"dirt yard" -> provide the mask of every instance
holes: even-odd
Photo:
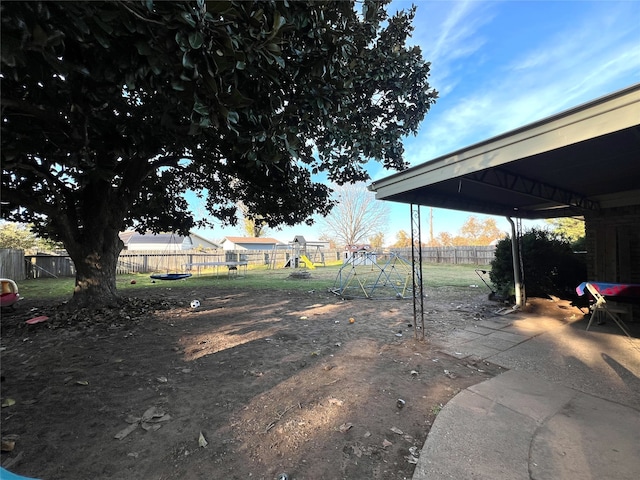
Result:
[[[163,284],[138,290],[122,309],[67,314],[55,305],[24,300],[15,312],[2,312],[2,416],[3,466],[13,472],[46,480],[127,479],[277,479],[285,472],[290,480],[371,479],[410,479],[421,448],[437,413],[460,390],[503,371],[489,364],[452,358],[437,351],[437,341],[490,315],[497,307],[480,288],[430,288],[425,304],[427,342],[414,339],[412,300],[343,300],[327,292],[248,291],[203,289],[175,290]],[[47,322],[27,326],[24,320],[41,315],[50,316]],[[188,305],[193,298],[202,302],[197,309]]]

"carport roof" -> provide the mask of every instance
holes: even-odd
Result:
[[[640,83],[542,120],[429,161],[372,183],[368,189],[376,192],[376,199],[480,213],[532,219],[583,216],[587,211],[640,204]]]

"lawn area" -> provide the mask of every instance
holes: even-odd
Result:
[[[255,289],[306,291],[312,290],[325,291],[333,287],[341,267],[337,266],[318,267],[309,271],[311,277],[306,279],[294,278],[290,275],[299,270],[284,268],[279,269],[255,268],[247,270],[246,275],[241,272],[238,277],[231,277],[221,271],[219,275],[210,274],[196,275],[184,280],[168,281],[153,281],[148,274],[121,275],[117,277],[117,287],[120,292],[129,296],[135,295],[135,291],[144,288],[153,288],[159,285],[176,289],[186,289],[206,287],[215,287],[240,290]],[[423,275],[426,287],[440,287],[444,286],[465,287],[476,285],[480,288],[488,289],[476,273],[477,269],[490,270],[490,266],[438,264],[424,264]],[[21,297],[33,299],[49,299],[58,298],[62,300],[69,298],[73,294],[74,278],[69,277],[56,279],[46,278],[20,281],[19,288]]]

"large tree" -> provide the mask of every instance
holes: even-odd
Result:
[[[330,214],[320,221],[323,232],[323,238],[332,240],[340,246],[361,244],[365,242],[388,224],[389,208],[384,202],[377,201],[373,193],[369,191],[363,184],[346,184],[335,188],[335,205]]]
[[[406,46],[415,11],[410,10],[387,16],[385,1],[197,1],[147,2],[2,2],[2,71],[0,76],[2,96],[2,216],[6,219],[34,224],[38,233],[63,242],[77,269],[74,304],[97,305],[116,300],[115,267],[122,245],[117,232],[132,227],[140,231],[173,231],[184,234],[202,221],[191,214],[184,194],[190,190],[201,196],[214,219],[234,225],[239,201],[272,226],[310,222],[314,214],[327,215],[333,204],[330,189],[312,176],[321,173],[336,184],[367,180],[366,163],[373,159],[392,169],[404,169],[402,137],[415,132],[437,94],[428,84],[429,66],[418,48]]]

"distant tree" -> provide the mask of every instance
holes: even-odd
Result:
[[[374,249],[381,249],[384,245],[384,233],[382,232],[378,232],[369,237],[368,242],[370,246]]]
[[[40,238],[32,231],[32,226],[13,222],[0,222],[0,248],[13,249],[20,249],[25,251],[25,253],[34,253],[37,251],[49,251],[62,248],[60,244],[46,239]]]
[[[327,233],[322,233],[319,238],[319,240],[325,242],[329,242],[329,248],[332,249],[336,249],[338,248],[338,244],[337,244],[335,239],[330,237]]]
[[[454,241],[454,236],[448,232],[440,232],[435,238],[434,240],[435,246],[452,246],[455,244]]]
[[[26,225],[10,222],[3,222],[0,226],[0,248],[30,250],[34,249],[37,244],[37,238],[29,229]]]
[[[572,218],[558,218],[556,219],[547,219],[546,222],[552,226],[551,231],[556,234],[560,235],[569,240],[574,251],[583,251],[586,249],[585,232],[585,224],[584,220]]]
[[[370,237],[387,225],[389,212],[388,206],[383,202],[376,200],[374,194],[367,189],[363,184],[348,184],[335,188],[335,205],[330,214],[320,221],[320,225],[329,237],[335,239],[339,244],[348,245],[363,243]]]
[[[203,219],[194,218],[185,195],[190,191],[202,196],[212,217],[224,225],[237,224],[236,203],[242,200],[254,215],[262,215],[270,227],[312,222],[314,215],[327,215],[333,204],[330,187],[313,177],[322,172],[330,182],[339,184],[369,180],[366,165],[373,160],[392,170],[405,169],[402,139],[415,132],[438,94],[428,85],[430,64],[423,59],[420,48],[406,45],[412,31],[415,7],[389,15],[386,1],[228,1],[85,1],[9,1],[1,3],[1,161],[2,219],[34,224],[39,235],[63,242],[77,269],[72,306],[97,307],[118,302],[115,274],[118,256],[124,246],[117,233],[129,228],[152,232],[173,231],[183,235],[196,226],[204,226]]]
[[[268,234],[268,222],[260,215],[252,215],[248,208],[243,202],[238,202],[237,206],[243,216],[242,220],[245,232],[248,236],[257,238],[264,237]]]
[[[391,247],[398,248],[409,248],[412,244],[412,240],[410,235],[404,230],[399,230],[396,235],[396,242]]]
[[[555,219],[546,219],[546,222],[552,227],[551,231],[555,234],[563,236],[571,242],[573,242],[585,236],[585,221],[573,218],[557,218]]]
[[[469,216],[460,229],[456,236],[448,232],[441,232],[431,241],[429,246],[487,246],[497,240],[504,238],[506,234],[498,229],[495,219],[488,218],[483,221],[474,216]]]
[[[249,218],[245,217],[243,220],[244,228],[246,234],[251,237],[264,237],[267,235],[268,229],[264,220],[260,221],[253,218]]]
[[[488,246],[494,241],[501,239],[505,237],[505,233],[501,231],[497,226],[495,219],[488,218],[481,222],[476,216],[469,216],[463,225],[460,230],[461,245],[470,246]]]

